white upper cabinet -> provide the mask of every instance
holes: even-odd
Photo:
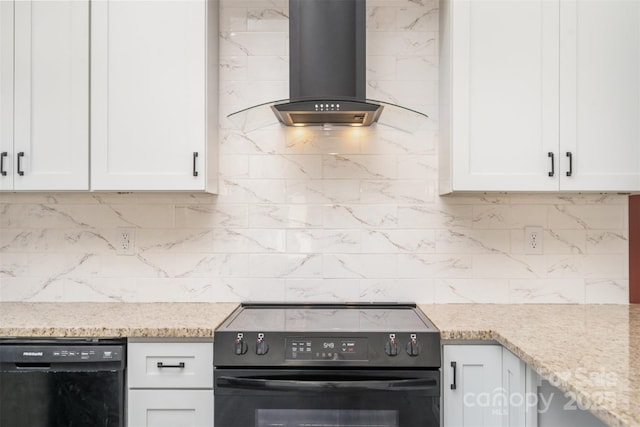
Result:
[[[89,190],[89,1],[2,1],[0,5],[0,92],[0,141],[3,160],[0,184],[2,190]]]
[[[537,0],[518,1],[496,0],[444,0],[441,4],[441,35],[440,192],[475,191],[640,191],[640,73],[640,0],[603,1]]]
[[[214,191],[217,180],[217,109],[217,83],[217,67],[208,65],[208,61],[217,62],[217,2],[204,0],[154,1],[105,0],[92,3],[92,64],[91,137],[92,141],[91,164],[91,186],[93,190],[179,190]]]
[[[627,191],[640,191],[640,0],[628,0],[574,1],[562,0],[560,4],[560,38],[561,44],[560,81],[560,133],[562,166],[560,170],[561,188],[565,190]],[[571,167],[566,153],[571,153],[573,161]]]

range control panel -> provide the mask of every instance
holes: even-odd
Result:
[[[368,361],[368,342],[367,338],[334,338],[312,337],[287,337],[285,340],[286,352],[285,360],[326,361]]]

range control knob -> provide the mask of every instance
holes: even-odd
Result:
[[[243,355],[247,352],[248,348],[248,347],[246,343],[243,338],[243,334],[239,333],[234,343],[234,354],[237,355]]]
[[[406,350],[409,356],[414,357],[419,355],[420,350],[420,346],[418,342],[417,343],[417,338],[416,334],[411,334],[410,339],[406,346]]]
[[[396,339],[395,334],[390,334],[389,339],[385,344],[385,352],[389,357],[397,356],[398,352],[398,347]]]
[[[264,355],[268,352],[269,348],[268,344],[264,341],[264,334],[259,332],[256,344],[256,354],[259,355]]]

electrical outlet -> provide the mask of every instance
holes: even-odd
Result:
[[[531,226],[525,227],[524,250],[524,254],[543,254],[543,239],[544,231],[542,227],[538,226]]]
[[[116,250],[117,254],[122,255],[133,255],[135,247],[134,245],[135,241],[135,228],[118,228],[117,233],[117,243]]]

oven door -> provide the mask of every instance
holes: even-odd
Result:
[[[224,369],[216,369],[214,373],[215,395],[215,427],[299,427],[303,426],[346,427],[374,426],[379,427],[434,427],[440,425],[439,418],[440,375],[438,370],[409,371],[371,370],[358,370]]]

